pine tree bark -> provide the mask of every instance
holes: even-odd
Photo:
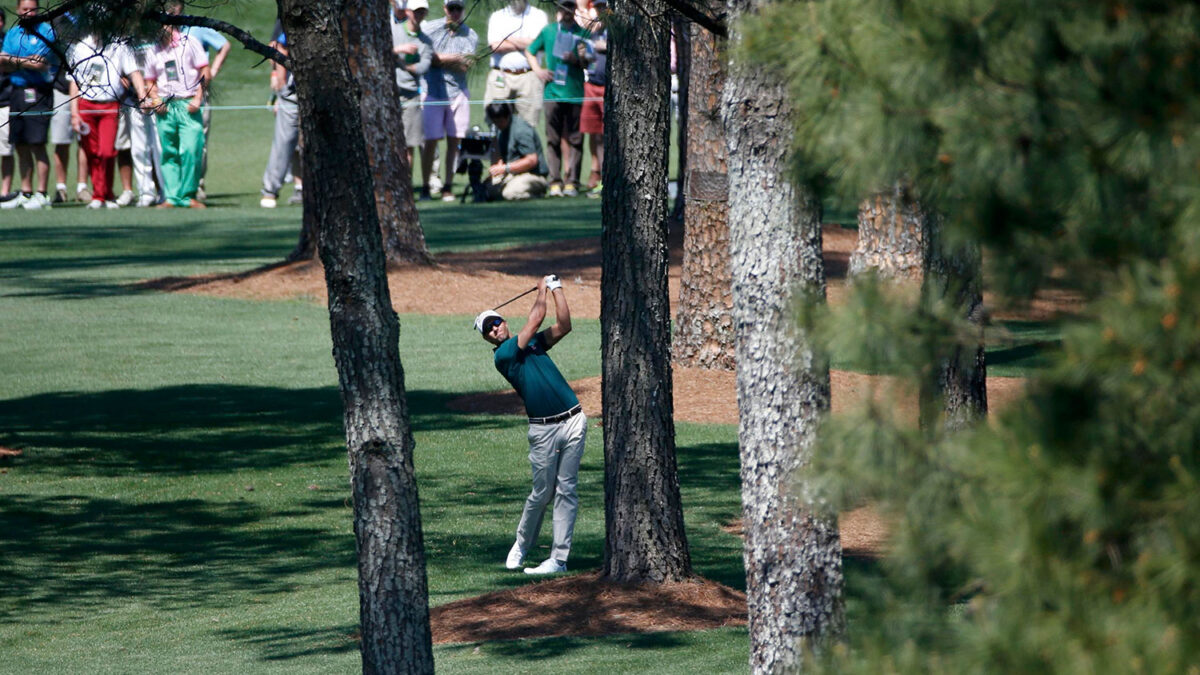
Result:
[[[349,64],[362,93],[361,116],[374,184],[375,203],[383,234],[385,257],[391,262],[432,263],[432,258],[427,248],[412,192],[411,173],[407,153],[399,90],[394,76],[396,63],[389,26],[391,9],[389,0],[346,0],[346,12],[343,17]]]
[[[341,0],[279,0],[279,9],[289,41],[305,139],[304,164],[309,178],[304,191],[320,224],[319,247],[327,284],[333,352],[343,401],[359,569],[360,622],[362,663],[364,673],[430,673],[433,669],[424,551],[412,457],[413,444],[398,348],[399,325],[390,301],[379,223],[372,196],[373,184],[360,116],[344,114],[361,106],[358,91],[348,65],[341,20],[347,9]]]
[[[983,335],[984,319],[981,284],[981,256],[977,246],[961,245],[950,248],[943,239],[940,217],[923,206],[902,183],[898,182],[888,191],[877,194],[863,201],[858,214],[859,240],[850,262],[850,274],[855,275],[872,269],[880,278],[896,282],[914,282],[922,285],[921,302],[949,302],[971,326],[976,339],[970,345],[951,338],[940,347],[936,366],[921,388],[921,421],[923,428],[933,429],[940,423],[947,430],[964,429],[987,415],[986,370]]]
[[[601,304],[606,536],[603,576],[621,582],[660,582],[681,580],[691,575],[690,555],[684,528],[675,455],[670,345],[670,310],[667,284],[666,195],[670,125],[669,33],[663,0],[614,0],[613,15],[622,19],[611,32],[609,84],[606,91],[606,114],[602,246],[603,255]]]
[[[316,209],[313,200],[312,193],[302,191],[302,224],[300,234],[295,248],[287,258],[287,262],[310,261],[318,258],[318,245],[320,230],[316,215]],[[304,175],[301,180],[308,181],[308,176]]]
[[[862,202],[858,212],[858,240],[849,262],[849,274],[853,276],[871,269],[883,279],[921,281],[926,256],[925,213],[901,183],[896,183],[891,190],[873,195]]]
[[[725,82],[725,40],[692,24],[689,93],[687,179],[684,183],[687,195],[680,290],[672,347],[675,364],[733,371],[735,364],[728,217],[728,184],[724,125],[721,116],[721,98]]]
[[[830,406],[829,365],[816,353],[793,314],[798,302],[823,302],[825,295],[820,203],[812,192],[788,180],[787,155],[794,139],[789,98],[781,79],[758,65],[730,64],[723,97],[728,156],[730,241],[736,338],[739,435],[752,672],[770,673],[807,666],[811,653],[843,630],[842,557],[836,518],[809,499],[800,471],[809,463],[816,444],[817,423]],[[729,0],[730,24],[742,13],[755,11],[763,0]],[[743,39],[739,31],[731,34],[732,45]]]
[[[949,302],[970,327],[970,341],[952,340],[939,356],[932,388],[933,400],[942,402],[940,406],[923,403],[922,425],[932,429],[939,411],[943,427],[947,431],[963,430],[986,418],[988,412],[984,334],[985,316],[982,294],[980,247],[973,244],[949,245],[943,237],[941,219],[934,214],[926,218],[926,248],[922,297],[929,301],[938,300]]]

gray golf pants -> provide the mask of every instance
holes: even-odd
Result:
[[[557,424],[530,425],[528,435],[533,484],[532,490],[525,503],[523,512],[517,528],[516,542],[524,551],[531,551],[536,543],[545,513],[553,496],[553,545],[551,557],[565,564],[569,555],[578,506],[576,490],[577,475],[585,445],[587,419],[585,414],[581,413]]]
[[[277,196],[288,173],[300,136],[298,104],[281,97],[277,99],[275,116],[274,135],[267,166],[263,176],[263,193],[273,196]]]

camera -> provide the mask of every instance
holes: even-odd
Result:
[[[483,180],[484,163],[489,162],[496,135],[489,131],[485,131],[478,126],[473,126],[465,137],[461,139],[459,146],[459,156],[456,168],[456,173],[467,173],[469,181],[469,188],[462,198],[465,203],[469,194],[474,203],[488,202],[488,189]]]

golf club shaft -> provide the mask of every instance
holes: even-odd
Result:
[[[534,287],[500,304],[492,309],[495,310],[500,308],[515,301],[516,300],[537,290],[538,286],[534,286]]]

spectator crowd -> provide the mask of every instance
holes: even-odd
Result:
[[[554,20],[527,0],[514,0],[488,17],[486,43],[465,22],[465,0],[443,0],[442,16],[430,19],[428,0],[394,0],[390,26],[396,62],[395,74],[410,167],[420,167],[419,199],[454,201],[454,179],[471,161],[486,165],[471,174],[476,198],[509,200],[600,193],[603,155],[603,103],[607,46],[606,0],[557,0]],[[227,39],[208,27],[165,26],[159,39],[138,45],[121,41],[108,44],[77,29],[69,13],[33,27],[5,26],[5,12],[0,14],[0,209],[50,209],[52,204],[78,200],[95,209],[125,207],[204,208],[208,140],[212,116],[206,98],[231,48]],[[282,186],[294,183],[290,203],[303,201],[298,149],[302,143],[294,81],[287,69],[276,64],[270,74],[275,121],[273,139],[262,181],[260,206],[274,209]],[[482,102],[491,133],[471,126],[471,93],[467,75],[477,61],[487,58],[489,65]],[[20,19],[40,14],[39,0],[17,0],[16,13]],[[67,168],[76,142],[78,178],[73,194],[67,187]],[[287,55],[288,39],[277,23],[270,45]],[[591,154],[590,174],[585,184],[581,175],[585,134]],[[183,0],[168,0],[164,11],[180,14]]]

